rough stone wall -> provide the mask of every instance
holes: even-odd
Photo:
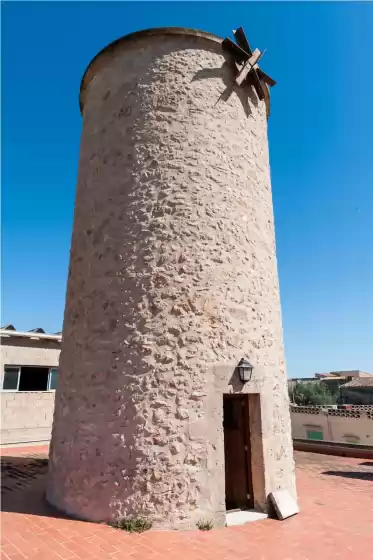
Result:
[[[249,87],[234,90],[232,64],[224,58],[220,45],[199,37],[157,37],[138,41],[109,55],[86,90],[79,172],[61,357],[51,449],[48,500],[69,513],[94,520],[110,519],[118,515],[141,514],[152,518],[156,527],[194,527],[199,518],[209,518],[217,527],[225,522],[224,450],[222,425],[223,393],[242,391],[260,394],[262,438],[254,434],[253,471],[258,473],[256,503],[264,507],[268,491],[287,486],[295,494],[291,433],[284,360],[268,155],[266,109]],[[244,387],[232,375],[238,360],[245,355],[257,366],[253,382]]]
[[[31,442],[49,442],[52,425],[55,393],[51,392],[5,392],[1,393],[1,418],[0,441],[1,445]]]

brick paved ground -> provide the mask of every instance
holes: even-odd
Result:
[[[2,558],[12,560],[62,560],[78,559],[123,560],[294,560],[373,559],[373,462],[356,459],[327,456],[300,452],[296,453],[298,489],[302,514],[285,521],[265,520],[238,527],[226,528],[203,533],[199,531],[187,532],[149,532],[139,535],[130,535],[106,526],[65,519],[49,508],[43,500],[46,466],[46,448],[15,448],[2,451],[5,472],[2,505]]]

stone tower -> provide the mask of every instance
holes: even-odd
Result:
[[[83,125],[60,368],[51,446],[47,499],[57,508],[86,520],[108,520],[124,516],[150,517],[155,527],[194,528],[200,518],[211,520],[215,527],[225,524],[227,493],[239,495],[247,481],[234,485],[243,473],[233,472],[242,459],[234,456],[244,429],[248,489],[244,495],[252,505],[265,511],[269,492],[286,488],[296,497],[289,407],[284,357],[267,138],[268,92],[261,102],[250,85],[234,86],[235,70],[218,37],[182,27],[137,32],[112,43],[92,61],[83,77],[80,96]],[[236,367],[241,358],[247,358],[254,367],[250,382],[241,382]],[[237,397],[247,413],[243,424],[237,418],[235,400],[228,395]]]

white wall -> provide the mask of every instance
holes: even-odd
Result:
[[[1,419],[0,442],[2,445],[32,442],[49,442],[50,438],[53,419],[54,403],[55,391],[49,391],[47,392],[1,392]]]
[[[35,392],[19,392],[7,391],[0,393],[1,415],[0,438],[0,444],[10,444],[34,442],[49,442],[53,418],[55,391]],[[61,343],[55,341],[18,338],[11,336],[1,338],[0,359],[1,357],[0,386],[2,388],[2,378],[4,365],[37,366],[58,367]]]
[[[355,443],[363,445],[373,445],[373,407],[356,407],[351,410],[323,409],[320,407],[291,407],[292,434],[294,439],[310,439],[306,431],[322,432],[324,441],[351,443]]]
[[[57,367],[59,363],[59,359],[61,344],[55,341],[41,340],[25,339],[13,337],[1,338],[0,356],[2,366],[7,365],[42,366]]]

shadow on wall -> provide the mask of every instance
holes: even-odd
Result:
[[[243,393],[244,384],[240,379],[239,375],[238,374],[237,368],[234,368],[232,375],[229,381],[228,385],[232,387],[233,393]]]
[[[206,68],[198,71],[192,81],[197,81],[216,77],[221,78],[225,86],[225,89],[216,102],[215,105],[222,101],[227,102],[234,91],[241,103],[247,118],[251,115],[251,111],[249,99],[256,108],[258,104],[258,99],[255,94],[253,87],[250,85],[238,86],[235,81],[238,71],[233,61],[229,57],[225,55],[225,61],[220,68]]]

